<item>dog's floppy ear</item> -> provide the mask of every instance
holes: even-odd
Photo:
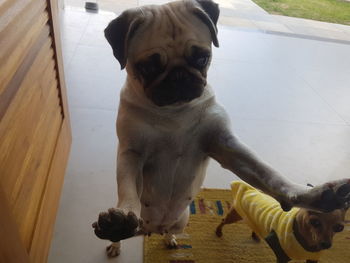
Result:
[[[217,37],[217,27],[216,25],[218,21],[220,11],[219,9],[219,5],[211,0],[195,0],[196,4],[195,5],[194,12],[208,27],[210,31],[212,39],[214,46],[218,47],[219,45]]]
[[[125,11],[119,16],[115,19],[111,21],[104,31],[105,36],[107,40],[112,47],[114,55],[121,65],[121,69],[125,68],[127,61],[128,43],[138,28],[144,20],[144,16],[142,10],[138,8],[139,9],[132,9]]]

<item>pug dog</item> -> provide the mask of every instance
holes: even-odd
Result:
[[[327,212],[344,207],[350,198],[350,178],[337,180],[312,188],[305,187],[289,181],[267,164],[262,161],[240,141],[231,130],[229,117],[222,106],[217,103],[213,92],[206,79],[212,56],[212,44],[218,48],[217,25],[219,14],[218,5],[210,0],[183,0],[160,5],[151,5],[127,10],[111,22],[105,30],[105,35],[122,69],[126,68],[127,78],[124,86],[121,91],[117,122],[117,134],[119,141],[117,157],[117,176],[118,202],[116,207],[100,214],[97,222],[93,223],[94,232],[100,239],[107,239],[113,242],[107,249],[108,256],[117,256],[120,252],[120,240],[137,235],[154,233],[165,234],[165,244],[170,247],[177,247],[175,235],[182,232],[188,221],[189,216],[188,207],[200,189],[204,179],[210,157],[251,185],[263,191],[278,200],[285,211],[296,205],[308,209]]]

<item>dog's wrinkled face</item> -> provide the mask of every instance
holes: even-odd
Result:
[[[208,0],[190,0],[174,2],[159,6],[146,6],[139,9],[128,10],[109,24],[105,31],[106,37],[113,49],[114,54],[119,61],[123,69],[125,65],[132,84],[157,106],[175,105],[189,102],[201,96],[206,85],[207,72],[211,59],[211,42],[218,46],[216,35],[216,25],[219,13],[218,5]]]
[[[146,96],[158,106],[163,106],[172,104],[189,102],[201,95],[206,85],[206,75],[211,57],[211,51],[209,46],[188,38],[185,45],[176,45],[176,41],[173,45],[167,45],[168,49],[160,47],[152,48],[141,53],[139,57],[132,62],[132,71],[135,77],[142,86]]]
[[[339,209],[329,213],[322,213],[305,210],[301,210],[300,218],[302,219],[300,233],[307,242],[308,246],[317,251],[329,249],[332,245],[333,236],[337,233],[343,231],[344,227],[345,216],[346,210],[342,209]]]

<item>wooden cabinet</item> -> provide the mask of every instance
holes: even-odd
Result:
[[[67,104],[60,41],[57,0],[2,0],[0,4],[0,262],[46,262],[53,230],[64,175],[71,142],[71,134]]]

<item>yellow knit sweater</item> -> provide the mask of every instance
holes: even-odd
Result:
[[[293,208],[288,212],[284,212],[281,208],[279,203],[273,198],[263,193],[246,183],[239,181],[235,181],[231,183],[231,187],[233,196],[233,206],[238,213],[256,234],[260,236],[260,238],[265,239],[273,229],[276,233],[282,248],[286,254],[290,259],[301,260],[319,260],[321,253],[319,252],[310,252],[305,250],[296,239],[293,232],[293,225],[294,219],[299,209],[297,208]]]

